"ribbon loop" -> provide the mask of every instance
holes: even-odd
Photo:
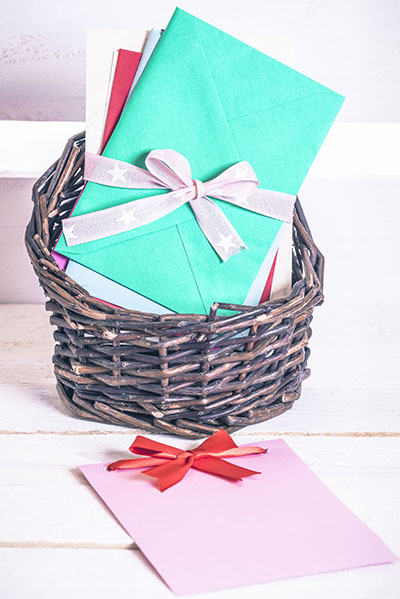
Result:
[[[201,228],[213,248],[224,262],[247,247],[223,212],[211,198],[234,204],[264,216],[291,223],[295,196],[270,190],[259,189],[256,175],[248,162],[241,161],[229,167],[213,179],[205,182],[192,178],[190,164],[184,156],[174,150],[162,149],[150,151],[145,160],[146,170],[128,163],[97,155],[86,153],[85,176],[87,180],[109,186],[135,189],[171,189],[169,193],[135,200],[121,205],[62,220],[64,234],[68,247],[104,238],[138,228],[160,219],[189,202]]]
[[[194,178],[192,182],[195,188],[195,197],[190,201],[194,201],[201,198],[205,196],[205,186],[202,181],[195,179]]]
[[[249,446],[238,447],[226,431],[220,430],[214,434],[193,450],[181,450],[172,446],[162,444],[142,436],[137,436],[130,448],[131,453],[148,456],[144,458],[123,460],[111,463],[108,467],[109,471],[143,468],[150,468],[143,473],[157,479],[160,490],[163,491],[179,482],[192,467],[207,473],[238,481],[245,477],[260,473],[225,461],[222,457],[235,457],[266,453],[265,448]]]
[[[145,160],[146,167],[151,174],[159,179],[166,188],[173,190],[190,186],[192,181],[190,164],[184,156],[174,150],[154,150],[150,151]]]

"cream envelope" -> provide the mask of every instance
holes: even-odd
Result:
[[[99,153],[101,149],[107,105],[109,87],[113,77],[113,53],[120,48],[139,52],[143,50],[149,32],[145,30],[133,30],[93,29],[87,31],[86,94],[86,152]]]
[[[272,284],[271,290],[270,299],[274,300],[287,297],[290,293],[291,289],[292,267],[292,225],[284,222],[282,226],[282,231]]]
[[[85,150],[94,153],[99,153],[102,145],[105,123],[117,58],[117,49],[122,48],[134,51],[141,52],[145,46],[149,31],[132,29],[126,30],[102,29],[88,29],[87,35],[86,82],[86,119]],[[68,263],[66,257],[53,250],[52,254],[61,270],[65,270]]]

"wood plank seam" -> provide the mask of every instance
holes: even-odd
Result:
[[[64,542],[56,543],[58,542],[39,541],[35,542],[27,541],[0,541],[0,548],[4,548],[43,549],[53,548],[56,549],[91,549],[134,550],[140,551],[138,547],[135,543],[129,544],[118,544],[96,543],[72,542]]]

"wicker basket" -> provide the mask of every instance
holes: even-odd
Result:
[[[322,285],[324,259],[314,243],[298,199],[295,204],[292,291],[287,299],[267,302],[257,307],[215,303],[207,315],[186,314],[158,315],[114,308],[92,297],[58,267],[50,252],[60,234],[62,219],[68,216],[83,186],[84,133],[70,139],[61,157],[35,184],[33,190],[33,213],[26,231],[26,246],[35,272],[49,300],[45,308],[51,312],[50,322],[56,327],[54,337],[56,342],[53,359],[59,397],[76,417],[137,428],[153,432],[166,432],[190,438],[203,437],[223,427],[229,432],[272,418],[288,410],[300,396],[302,381],[310,375],[307,365],[313,308],[323,302]],[[233,311],[231,316],[218,314],[218,310]]]

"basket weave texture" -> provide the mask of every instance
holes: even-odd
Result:
[[[60,234],[62,219],[68,217],[83,186],[84,134],[78,134],[69,140],[60,159],[46,171],[33,187],[33,213],[26,231],[26,245],[34,270],[47,297],[46,309],[51,312],[50,323],[55,326],[54,337],[56,342],[53,358],[58,394],[65,405],[76,417],[132,427],[150,432],[166,432],[190,438],[204,437],[223,427],[229,432],[272,418],[288,410],[300,396],[302,382],[310,373],[307,365],[313,308],[323,302],[322,285],[324,259],[314,243],[298,199],[294,215],[292,289],[289,298],[264,303],[256,307],[219,303],[213,304],[208,315],[184,314],[158,315],[112,307],[94,298],[60,269],[50,254]],[[228,316],[220,314],[221,310],[233,312]]]

